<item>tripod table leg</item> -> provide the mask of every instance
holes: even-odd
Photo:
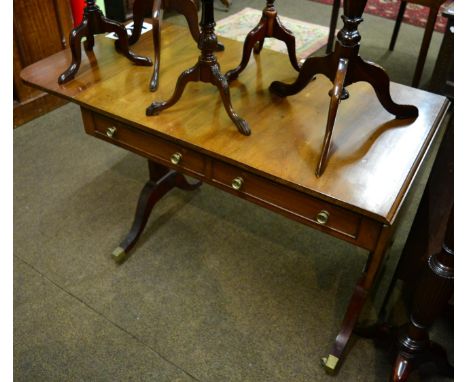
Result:
[[[199,69],[198,64],[193,67],[183,72],[178,78],[174,92],[171,98],[167,101],[156,101],[151,104],[146,110],[146,115],[150,116],[159,113],[159,112],[168,108],[175,104],[181,97],[186,86],[189,82],[193,82],[198,80],[199,76]]]
[[[252,51],[258,42],[263,47],[263,43],[265,34],[265,24],[260,23],[253,30],[248,33],[244,42],[243,48],[243,52],[241,62],[239,66],[234,69],[228,71],[225,75],[229,82],[234,80],[238,77],[239,73],[243,71],[247,65],[250,59]]]
[[[130,37],[129,38],[129,45],[135,44],[139,39],[141,35],[144,18],[150,14],[151,14],[153,0],[135,0],[133,7],[133,29]]]
[[[291,96],[298,93],[306,87],[314,78],[316,74],[324,74],[333,82],[336,71],[336,64],[332,55],[321,57],[308,57],[302,65],[297,78],[294,83],[288,84],[278,81],[273,81],[269,88],[271,92],[281,97]]]
[[[282,41],[286,44],[290,61],[295,70],[300,71],[300,66],[298,63],[296,53],[296,46],[295,37],[292,32],[285,28],[280,21],[278,17],[274,20],[273,31],[273,37],[281,41]]]
[[[58,84],[62,84],[74,78],[75,74],[78,72],[81,62],[81,40],[83,36],[89,35],[88,30],[88,22],[85,18],[81,24],[71,31],[70,36],[69,43],[72,55],[72,62],[67,70],[61,74],[58,80]]]
[[[122,24],[106,18],[103,18],[101,21],[103,30],[108,33],[114,32],[118,37],[116,44],[116,46],[121,53],[131,61],[138,65],[148,66],[152,66],[152,62],[148,57],[139,56],[129,50],[129,40],[128,35],[126,29],[122,27]]]
[[[218,66],[215,65],[210,68],[212,72],[211,83],[217,87],[220,93],[226,111],[230,118],[236,126],[240,133],[247,136],[251,134],[250,129],[246,121],[239,116],[234,110],[232,106],[230,94],[229,85],[227,80],[220,71]]]
[[[364,60],[360,57],[356,57],[351,66],[348,74],[349,82],[352,83],[362,81],[368,82],[374,89],[379,100],[383,107],[390,113],[394,115],[397,119],[414,118],[418,117],[418,110],[415,106],[409,105],[404,105],[396,104],[392,99],[390,93],[390,80],[388,75],[383,68],[373,63]]]

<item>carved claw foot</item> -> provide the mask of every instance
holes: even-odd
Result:
[[[146,111],[146,115],[149,116],[158,115],[160,111],[164,110],[167,103],[168,102],[160,102],[156,101],[151,104],[151,105],[147,107]]]

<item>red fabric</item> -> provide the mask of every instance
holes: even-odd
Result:
[[[368,0],[366,5],[365,12],[371,14],[392,19],[396,19],[401,1],[399,0]],[[429,9],[430,8],[408,2],[406,8],[405,13],[403,18],[403,22],[422,27],[425,27],[427,18],[429,13]],[[441,6],[434,29],[435,31],[444,32],[446,24],[446,19],[440,14],[445,5],[453,2],[453,0],[447,0],[446,4]],[[334,0],[312,0],[314,1],[327,4],[333,4]]]
[[[83,15],[83,10],[86,4],[85,0],[70,0],[70,1],[74,23],[74,27],[76,27],[81,23]]]

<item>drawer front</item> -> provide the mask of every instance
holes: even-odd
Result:
[[[146,132],[82,108],[83,122],[87,133],[107,141],[123,147],[189,175],[193,175],[219,188],[232,193],[295,220],[352,243],[366,249],[371,250],[375,247],[381,228],[381,224],[361,215],[286,186],[213,158],[208,157]]]
[[[253,201],[266,207],[289,216],[325,231],[330,230],[353,239],[357,239],[361,224],[361,216],[321,200],[273,182],[264,178],[221,162],[214,162],[212,166],[211,180],[214,184]]]
[[[204,176],[205,172],[205,162],[204,157],[196,152],[173,143],[124,124],[109,118],[94,114],[94,135],[98,137],[124,147],[129,148],[147,157],[153,157],[167,166],[200,176]]]

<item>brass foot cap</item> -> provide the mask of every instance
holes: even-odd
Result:
[[[328,357],[323,357],[321,360],[322,365],[326,370],[331,372],[335,371],[336,368],[339,361],[339,360],[340,359],[335,356],[330,354]]]
[[[119,263],[123,261],[126,257],[127,254],[126,253],[123,247],[117,247],[112,253],[112,257],[115,261]]]

